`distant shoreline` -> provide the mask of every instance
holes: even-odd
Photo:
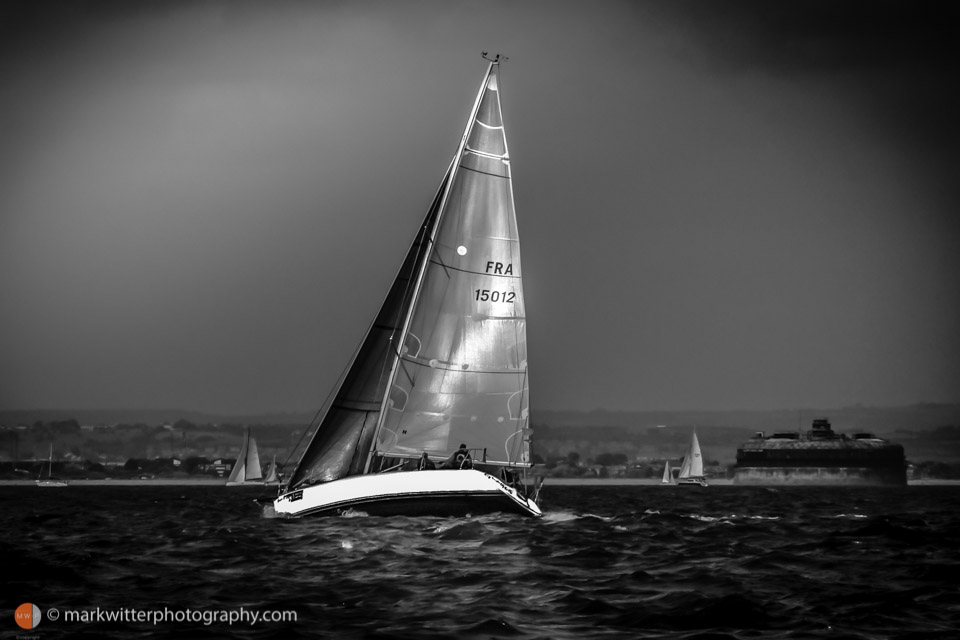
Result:
[[[610,478],[606,479],[592,478],[555,478],[547,477],[544,482],[544,487],[555,486],[661,486],[661,480],[654,478]],[[772,487],[777,488],[787,486],[874,486],[872,485],[802,485],[780,484],[758,485],[735,485],[732,479],[724,478],[708,478],[708,485],[713,486],[736,486],[741,488],[752,487]],[[908,480],[908,486],[928,486],[941,485],[960,486],[960,480],[943,479]],[[670,486],[678,486],[674,483]]]
[[[183,478],[157,478],[155,479],[63,479],[71,486],[200,486],[225,486],[227,479]],[[0,480],[0,486],[32,486],[36,485],[36,480]],[[261,487],[265,485],[250,485]]]
[[[226,486],[226,479],[184,478],[171,478],[145,479],[85,479],[67,480],[69,486],[221,486]],[[661,480],[654,478],[556,478],[546,477],[544,483],[545,487],[560,486],[661,486]],[[733,479],[708,479],[710,486],[766,487],[803,486],[867,486],[860,485],[734,485]],[[909,480],[908,486],[960,486],[960,480],[942,479]],[[0,486],[35,486],[35,480],[0,480]],[[273,490],[276,486],[252,485],[248,488],[254,487]]]

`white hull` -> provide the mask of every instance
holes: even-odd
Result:
[[[702,477],[688,477],[686,478],[678,478],[677,483],[679,485],[695,485],[704,487],[708,486],[706,479]]]
[[[277,515],[284,516],[328,515],[351,509],[379,515],[433,515],[450,516],[505,511],[536,517],[542,515],[538,505],[491,475],[473,469],[453,470],[408,471],[347,477],[335,481],[310,486],[283,494],[273,502]]]
[[[266,486],[267,483],[260,481],[243,481],[239,482],[231,481],[227,481],[224,485],[229,487],[238,486]]]
[[[64,487],[68,486],[68,482],[57,480],[39,480],[35,483],[40,487]]]

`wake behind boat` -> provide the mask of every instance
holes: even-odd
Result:
[[[531,465],[525,310],[510,165],[499,100],[499,56],[491,59],[458,148],[392,286],[282,493],[272,504],[278,516],[327,515],[355,508],[369,513],[457,515],[501,511],[541,516],[536,497],[539,491],[521,480]],[[453,461],[458,443],[470,443],[460,462]]]

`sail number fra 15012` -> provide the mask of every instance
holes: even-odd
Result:
[[[483,289],[475,289],[475,299],[478,301],[485,301],[511,303],[515,302],[516,293],[511,291],[502,291]]]

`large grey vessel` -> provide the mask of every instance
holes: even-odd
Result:
[[[736,485],[906,485],[906,464],[903,446],[867,433],[856,433],[851,436],[835,432],[826,417],[813,420],[812,428],[805,433],[795,432],[778,432],[766,437],[762,431],[738,448],[734,479]]]

